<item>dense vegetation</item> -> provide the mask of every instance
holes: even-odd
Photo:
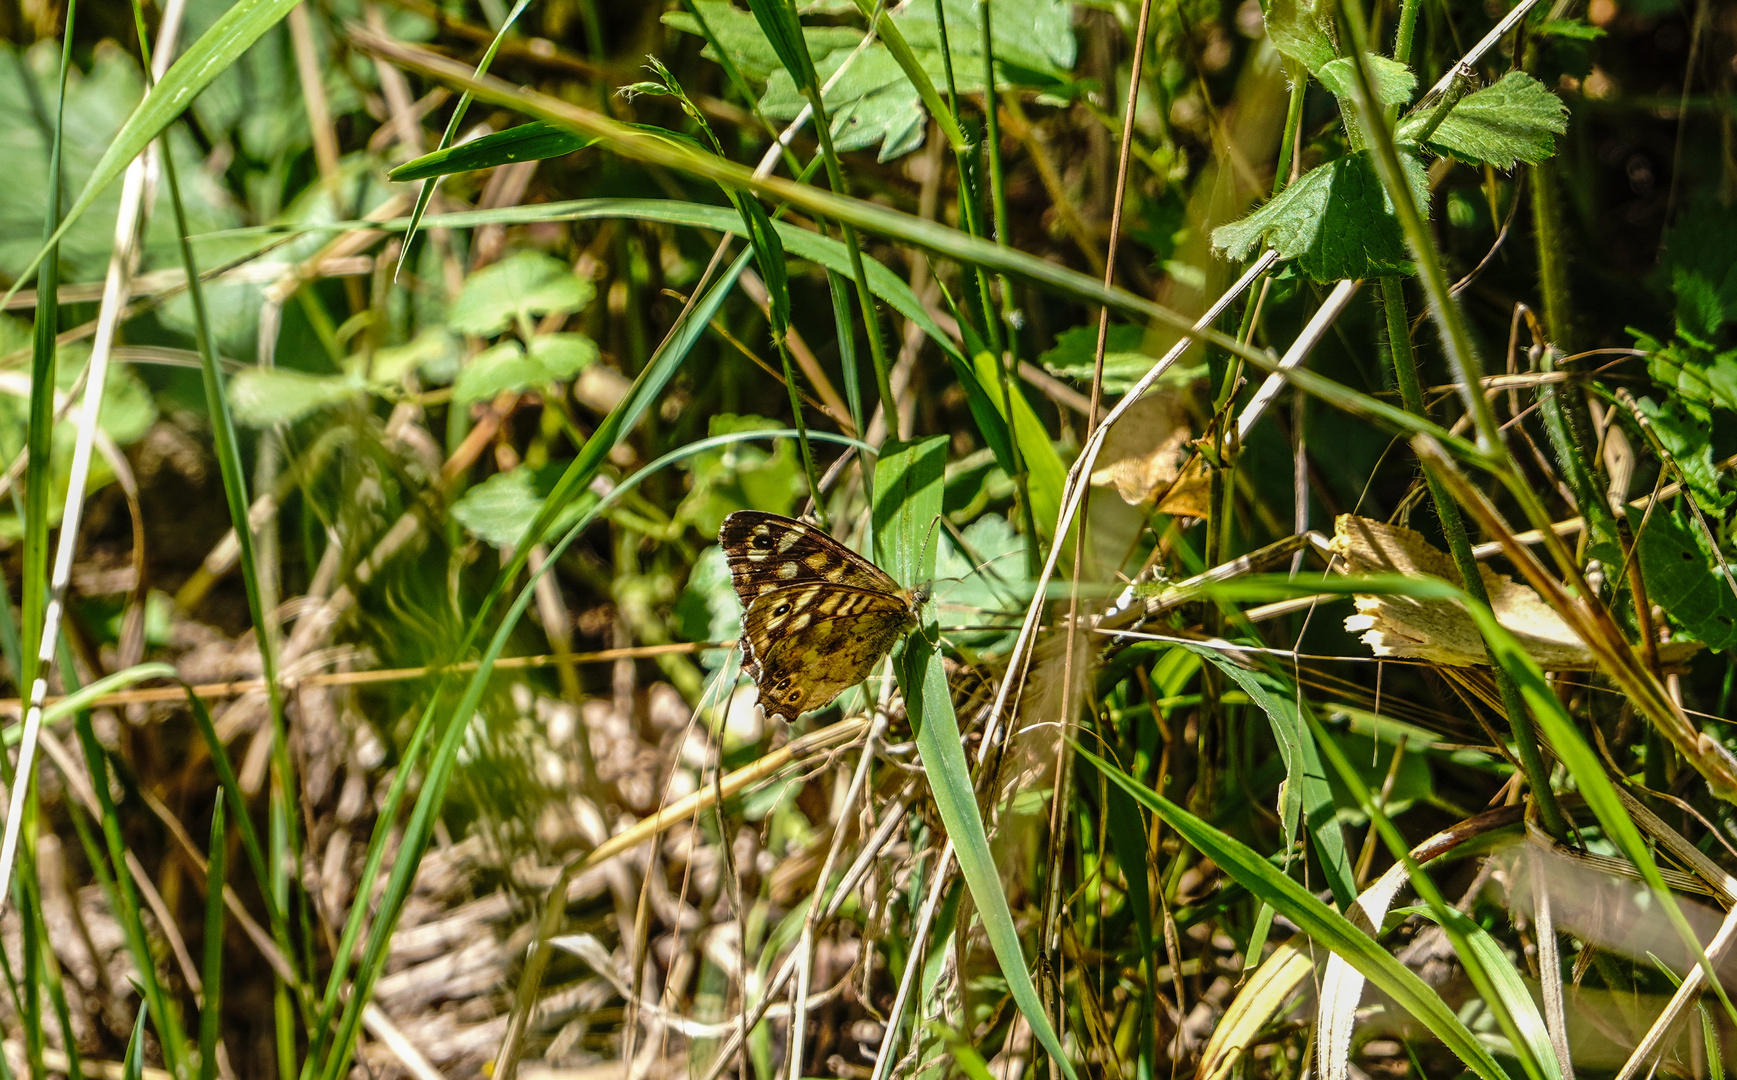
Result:
[[[10,184],[0,205],[2,536],[7,825],[0,857],[0,1074],[221,1076],[966,1077],[1724,1076],[1737,1018],[1720,978],[1737,898],[1737,740],[1728,727],[1736,646],[1737,158],[1731,118],[1737,10],[1707,0],[1526,3],[1288,0],[659,0],[198,0],[165,4],[1,3],[0,135]],[[743,623],[718,529],[738,509],[803,516],[933,600],[878,674],[822,711],[768,721],[735,643]],[[841,662],[790,629],[799,678]]]

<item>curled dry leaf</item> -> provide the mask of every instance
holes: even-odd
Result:
[[[1160,512],[1179,517],[1207,518],[1210,514],[1210,481],[1205,458],[1197,453],[1183,469],[1159,502],[1157,508]]]
[[[1175,482],[1186,456],[1190,434],[1185,405],[1178,393],[1153,392],[1137,401],[1109,432],[1099,458],[1099,467],[1091,474],[1091,483],[1101,486],[1113,486],[1129,505],[1141,505]]]
[[[1448,601],[1420,600],[1402,596],[1355,594],[1356,614],[1346,618],[1346,629],[1358,632],[1377,656],[1412,658],[1450,666],[1488,665],[1489,661],[1482,636],[1473,620],[1458,605]],[[1493,614],[1541,667],[1550,670],[1594,668],[1594,655],[1583,639],[1532,588],[1480,565],[1480,570]],[[1430,575],[1460,585],[1461,579],[1448,555],[1431,545],[1416,531],[1349,514],[1336,518],[1332,550],[1345,561],[1345,570],[1352,574]],[[1697,642],[1672,642],[1658,646],[1660,660],[1668,664],[1680,663],[1701,647]]]

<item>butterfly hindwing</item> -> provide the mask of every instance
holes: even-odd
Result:
[[[755,511],[741,511],[726,517],[719,535],[743,609],[745,668],[758,685],[766,715],[790,718],[826,706],[845,689],[864,680],[903,634],[916,625],[917,600],[882,570],[816,528],[795,520]]]

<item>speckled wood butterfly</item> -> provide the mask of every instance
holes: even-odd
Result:
[[[919,609],[929,598],[929,589],[903,589],[887,573],[815,527],[787,517],[756,511],[739,511],[724,519],[719,537],[743,608],[744,668],[756,682],[766,716],[788,719],[829,705],[844,690],[863,681],[900,638],[919,624]]]

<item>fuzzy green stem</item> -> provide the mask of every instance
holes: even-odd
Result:
[[[1567,824],[1549,783],[1549,773],[1539,748],[1539,739],[1518,686],[1503,666],[1493,663],[1491,671],[1512,729],[1520,762],[1536,798],[1545,827],[1556,837],[1567,837]],[[1404,299],[1402,280],[1394,276],[1381,279],[1380,290],[1386,317],[1388,342],[1397,384],[1406,409],[1423,417],[1424,404],[1409,332],[1409,319]],[[1432,470],[1425,469],[1425,477],[1451,555],[1466,593],[1479,603],[1489,606],[1488,594],[1460,512],[1449,491]]]

